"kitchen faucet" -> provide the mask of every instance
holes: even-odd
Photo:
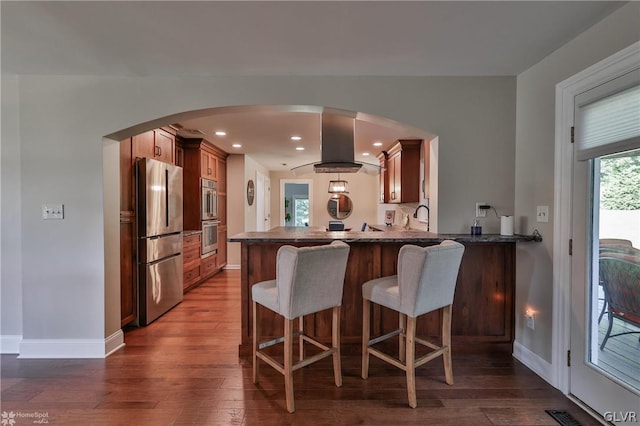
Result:
[[[413,214],[413,217],[417,219],[418,215],[418,210],[422,207],[424,207],[427,211],[427,232],[429,232],[430,221],[429,219],[430,211],[428,206],[423,204],[420,204],[416,209]]]

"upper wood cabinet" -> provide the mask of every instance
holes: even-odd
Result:
[[[386,151],[382,151],[377,157],[379,161],[380,169],[379,180],[380,190],[379,203],[388,203],[388,174],[387,155]]]
[[[184,153],[183,186],[184,207],[183,214],[184,230],[201,230],[201,224],[200,208],[201,202],[201,178],[213,180],[217,182],[219,218],[225,217],[226,210],[222,213],[221,199],[220,194],[226,194],[226,158],[228,154],[204,139],[185,138],[180,140],[179,144],[182,148]]]
[[[386,158],[386,176],[381,178],[381,184],[385,189],[384,194],[381,193],[381,199],[388,203],[400,203],[419,202],[420,198],[420,186],[422,178],[420,174],[420,151],[422,140],[412,140],[398,140],[387,153]]]
[[[174,164],[175,135],[162,129],[155,129],[133,137],[133,156],[140,158],[152,158],[164,162]]]
[[[200,153],[201,159],[201,177],[208,179],[215,180],[217,179],[217,157],[213,154],[203,149]]]

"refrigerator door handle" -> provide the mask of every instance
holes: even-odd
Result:
[[[166,205],[165,212],[165,226],[168,227],[169,225],[169,208],[170,204],[169,199],[170,194],[169,193],[169,173],[168,169],[165,169],[165,207]]]
[[[154,265],[158,263],[164,262],[168,260],[182,255],[182,253],[177,253],[160,259],[149,262],[145,265]]]

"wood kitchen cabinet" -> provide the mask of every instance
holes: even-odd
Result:
[[[134,158],[152,158],[167,163],[174,164],[175,135],[163,129],[155,129],[133,137],[133,154]]]
[[[388,203],[400,203],[419,202],[420,198],[420,186],[421,182],[420,167],[420,152],[422,140],[415,140],[399,140],[387,151],[386,156],[387,174],[385,178],[381,178],[381,185],[384,184],[385,191],[381,197]]]
[[[201,244],[201,233],[186,233],[183,237],[183,288],[185,291],[198,282],[201,276],[201,260],[200,256]]]
[[[380,169],[379,180],[380,190],[379,203],[389,203],[388,196],[388,174],[387,155],[386,151],[382,151],[377,157],[379,161]]]
[[[226,167],[224,167],[225,178],[221,181],[219,177],[218,169],[220,165],[226,162],[227,153],[212,145],[211,143],[204,139],[185,138],[179,141],[179,146],[183,149],[184,155],[183,178],[183,188],[184,206],[183,217],[185,230],[201,230],[201,216],[200,212],[201,200],[201,178],[209,179],[217,182],[217,190],[218,194],[226,194]],[[205,176],[204,172],[210,168],[211,173]],[[219,205],[219,215],[221,210]]]
[[[201,157],[201,177],[212,180],[217,180],[217,157],[213,154],[203,149],[200,153]]]
[[[137,313],[137,286],[135,252],[136,254],[135,201],[133,162],[132,137],[120,142],[120,261],[121,327],[135,320]]]
[[[185,138],[178,140],[178,146],[182,149],[184,162],[183,169],[183,197],[184,201],[183,218],[185,230],[202,230],[201,221],[201,204],[202,200],[201,179],[207,179],[215,181],[217,185],[218,217],[219,222],[218,229],[218,253],[199,259],[199,268],[197,277],[195,269],[184,270],[185,288],[187,290],[202,282],[222,269],[226,264],[226,234],[227,206],[226,177],[226,158],[228,154],[204,139]],[[198,253],[199,257],[201,253],[199,244]],[[189,286],[185,285],[189,279]]]

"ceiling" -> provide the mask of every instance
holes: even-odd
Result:
[[[483,76],[513,76],[522,72],[621,6],[624,2],[601,1],[535,2],[513,1],[484,2],[372,1],[287,1],[281,2],[259,1],[138,1],[47,1],[39,2],[2,0],[1,9],[2,74],[97,75],[151,76],[156,75],[226,76],[230,75]],[[271,170],[286,170],[302,164],[319,160],[320,109],[301,106],[287,109],[259,108],[227,110],[222,113],[178,123],[187,128],[203,130],[206,138],[228,152],[247,153]],[[384,120],[359,115],[356,121],[356,161],[377,162],[375,158],[360,156],[364,152],[375,153],[372,143],[381,139],[386,145],[395,138],[428,137],[427,133]],[[226,137],[215,136],[211,132],[219,129],[227,131]],[[295,134],[304,138],[296,145],[289,137]],[[232,148],[231,143],[240,143],[242,148]],[[294,146],[302,146],[305,151],[296,151]]]

